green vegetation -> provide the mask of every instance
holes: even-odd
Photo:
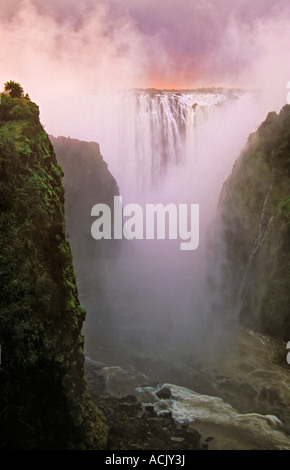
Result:
[[[4,90],[10,97],[19,99],[23,97],[24,95],[24,91],[22,87],[19,83],[16,82],[11,80],[11,81],[6,82],[4,86]]]
[[[1,434],[0,449],[100,449],[106,446],[107,430],[103,415],[94,406],[87,391],[84,370],[83,338],[81,331],[85,313],[79,303],[71,250],[65,235],[64,208],[64,193],[62,182],[63,170],[58,164],[50,141],[39,121],[39,111],[37,106],[10,87],[9,94],[1,94],[0,117],[0,204],[1,208],[0,253],[0,338],[2,362],[0,370]]]
[[[239,319],[244,325],[288,341],[290,337],[290,291],[289,287],[290,277],[290,105],[285,105],[279,115],[273,112],[269,114],[256,133],[250,136],[246,147],[235,164],[231,175],[224,185],[220,200],[220,214],[222,222],[222,236],[226,243],[226,259],[223,265],[224,279],[223,291],[229,302],[221,307],[233,314],[233,305],[239,306]]]

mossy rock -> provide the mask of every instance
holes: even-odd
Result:
[[[104,417],[94,406],[87,391],[84,369],[83,339],[81,333],[85,310],[80,306],[70,245],[66,239],[66,229],[64,211],[64,191],[62,183],[63,170],[58,164],[53,147],[39,120],[39,108],[27,98],[16,99],[1,94],[0,119],[0,202],[1,207],[0,254],[0,337],[2,360],[0,372],[1,432],[0,449],[102,449],[106,446],[107,428]]]

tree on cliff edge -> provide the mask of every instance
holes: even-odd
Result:
[[[24,91],[21,85],[17,82],[10,80],[11,81],[7,81],[4,85],[4,89],[5,93],[6,93],[13,98],[22,98],[24,95]]]

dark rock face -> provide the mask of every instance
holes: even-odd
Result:
[[[115,180],[109,171],[106,163],[103,159],[100,153],[99,145],[94,142],[86,142],[75,139],[60,137],[57,138],[50,136],[56,155],[57,160],[64,170],[63,184],[65,189],[65,204],[66,226],[74,258],[76,273],[82,277],[83,273],[87,270],[90,263],[96,264],[98,258],[105,257],[111,257],[117,255],[120,247],[120,241],[116,240],[94,240],[91,235],[91,228],[92,224],[95,219],[91,216],[91,210],[94,205],[100,203],[108,205],[111,210],[113,221],[114,205],[114,196],[119,196],[119,189]]]
[[[171,393],[170,389],[165,387],[166,388],[163,388],[156,393],[156,396],[160,399],[169,399],[171,397]]]
[[[220,198],[219,208],[220,240],[219,252],[222,284],[217,288],[222,294],[223,300],[218,307],[223,313],[227,310],[229,317],[233,316],[235,309],[240,322],[245,326],[286,341],[290,339],[290,291],[289,287],[290,269],[290,106],[286,105],[279,114],[270,113],[257,132],[250,136],[246,147],[235,164],[231,175],[224,185]]]
[[[106,447],[107,429],[104,417],[91,400],[86,387],[84,372],[83,338],[81,331],[85,313],[79,302],[71,251],[65,234],[64,193],[62,182],[63,170],[58,164],[50,141],[39,121],[38,107],[28,99],[16,99],[2,95],[0,110],[0,188],[1,222],[0,239],[1,243],[0,266],[1,293],[0,298],[0,340],[2,356],[0,371],[1,433],[0,449],[96,449]]]

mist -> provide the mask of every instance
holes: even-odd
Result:
[[[14,80],[20,83],[31,99],[39,105],[41,122],[48,134],[98,142],[102,156],[118,185],[124,204],[139,204],[145,212],[145,204],[199,204],[199,244],[196,250],[180,251],[180,240],[123,240],[116,249],[93,258],[91,246],[86,249],[86,234],[73,254],[80,302],[87,312],[83,327],[86,360],[97,361],[108,378],[121,372],[122,380],[114,389],[135,393],[142,379],[146,385],[165,382],[190,388],[190,411],[204,404],[204,398],[199,393],[219,398],[208,405],[208,416],[217,405],[217,416],[228,417],[229,436],[232,435],[232,410],[228,410],[228,403],[245,413],[249,430],[260,412],[267,414],[272,408],[271,397],[277,397],[279,416],[287,416],[288,370],[278,369],[271,359],[277,345],[266,348],[260,337],[239,330],[236,309],[217,315],[215,304],[222,304],[223,291],[212,289],[209,277],[219,285],[220,267],[211,263],[211,242],[220,244],[216,215],[220,192],[250,134],[256,131],[270,111],[278,111],[286,104],[290,74],[289,48],[290,42],[290,5],[288,0],[107,0],[2,0],[0,12],[0,56],[2,81]],[[77,211],[72,208],[69,219],[72,231],[79,223]],[[284,396],[280,399],[279,381],[283,384]],[[133,386],[127,387],[129,371]],[[247,376],[240,377],[240,371],[250,371]],[[222,408],[220,397],[229,401]],[[87,185],[84,177],[80,189]],[[273,388],[265,391],[265,383]],[[241,415],[237,415],[238,429]]]
[[[128,345],[137,340],[148,349],[162,340],[168,343],[167,350],[187,339],[204,345],[202,329],[206,337],[213,320],[211,300],[207,294],[207,241],[212,229],[220,189],[251,132],[255,131],[270,110],[278,110],[285,103],[290,72],[289,52],[290,36],[289,23],[290,9],[287,1],[239,1],[234,3],[227,0],[194,2],[164,1],[66,1],[15,0],[3,3],[0,14],[1,64],[3,80],[18,80],[32,99],[39,104],[42,122],[49,134],[69,136],[98,142],[103,156],[118,184],[124,203],[194,203],[200,205],[200,245],[194,252],[181,253],[175,241],[135,241],[124,243],[123,251],[113,267],[104,266],[104,271],[109,271],[104,286],[103,297],[108,315],[102,318],[108,333],[117,327],[117,342]],[[159,140],[148,142],[150,134],[146,120],[146,102],[140,115],[132,101],[124,98],[126,91],[135,88],[192,88],[213,86],[255,89],[255,100],[250,94],[216,108],[214,113],[199,117],[200,124],[183,152],[173,144]],[[95,315],[95,296],[83,300],[89,311],[87,324]],[[163,158],[168,160],[165,172],[157,162]],[[95,274],[101,269],[95,259]]]
[[[263,92],[265,108],[279,110],[286,100],[286,85],[290,75],[289,52],[289,4],[286,0],[250,2],[246,0],[231,2],[227,0],[195,2],[191,1],[181,2],[176,0],[153,2],[137,1],[66,1],[14,0],[2,2],[0,15],[1,63],[3,82],[10,79],[19,81],[30,96],[40,107],[42,121],[48,132],[54,135],[68,135],[86,140],[99,140],[98,129],[96,125],[95,103],[100,92],[122,89],[155,87],[160,88],[187,88],[215,86],[253,88]]]
[[[218,268],[209,264],[210,252],[209,240],[214,236],[217,203],[222,186],[246,142],[248,136],[259,124],[263,117],[259,97],[252,93],[241,93],[234,98],[221,94],[186,94],[174,97],[173,93],[151,96],[145,92],[117,94],[100,101],[101,119],[97,123],[99,131],[101,148],[105,155],[112,155],[112,160],[108,159],[109,168],[118,182],[124,205],[132,203],[140,204],[145,211],[146,204],[199,204],[199,247],[194,251],[180,251],[180,240],[146,240],[123,240],[121,252],[118,257],[91,261],[87,280],[83,279],[82,284],[94,285],[93,279],[99,279],[100,264],[102,273],[102,284],[81,299],[87,311],[87,319],[84,330],[87,341],[87,355],[92,359],[104,361],[110,357],[110,364],[139,367],[142,371],[155,376],[175,374],[179,364],[201,358],[215,357],[227,345],[232,347],[232,339],[220,317],[216,317],[213,303],[222,299],[214,298],[208,283],[209,268],[212,278],[220,275]],[[183,105],[186,109],[184,127],[186,135],[176,126],[182,117]],[[163,123],[159,128],[151,124],[154,117],[162,109],[157,119]],[[162,136],[165,132],[168,137],[169,147],[165,152]],[[125,119],[122,114],[123,108],[127,110]],[[233,311],[232,320],[237,321]],[[192,106],[196,101],[200,103],[196,106]]]
[[[110,271],[105,287],[111,318],[106,318],[108,330],[118,323],[121,309],[131,325],[138,324],[144,332],[141,342],[149,346],[153,331],[177,342],[211,322],[211,307],[205,288],[208,231],[214,219],[219,192],[249,134],[255,131],[269,110],[278,110],[286,101],[286,84],[290,77],[289,46],[289,26],[290,9],[287,1],[220,1],[180,2],[176,0],[154,2],[150,1],[62,1],[16,0],[3,3],[0,14],[1,62],[3,78],[19,81],[32,99],[39,104],[42,122],[48,133],[97,141],[113,175],[117,180],[124,203],[194,203],[200,205],[200,244],[197,251],[182,254],[172,241],[127,243],[116,265]],[[147,142],[146,128],[139,122],[139,135],[134,122],[138,117],[129,100],[125,107],[121,91],[136,88],[191,88],[200,87],[241,87],[256,90],[256,100],[244,97],[220,109],[196,130],[193,140],[178,161],[168,164],[165,174],[151,182],[152,174],[159,175],[153,160],[161,160],[164,149],[158,139],[154,146]],[[131,327],[122,329],[124,344],[136,334]],[[122,301],[129,291],[133,292],[131,302],[122,305]],[[85,300],[86,305],[94,312],[94,301]],[[151,156],[151,164],[144,156],[147,151]],[[131,142],[138,139],[139,149]]]

